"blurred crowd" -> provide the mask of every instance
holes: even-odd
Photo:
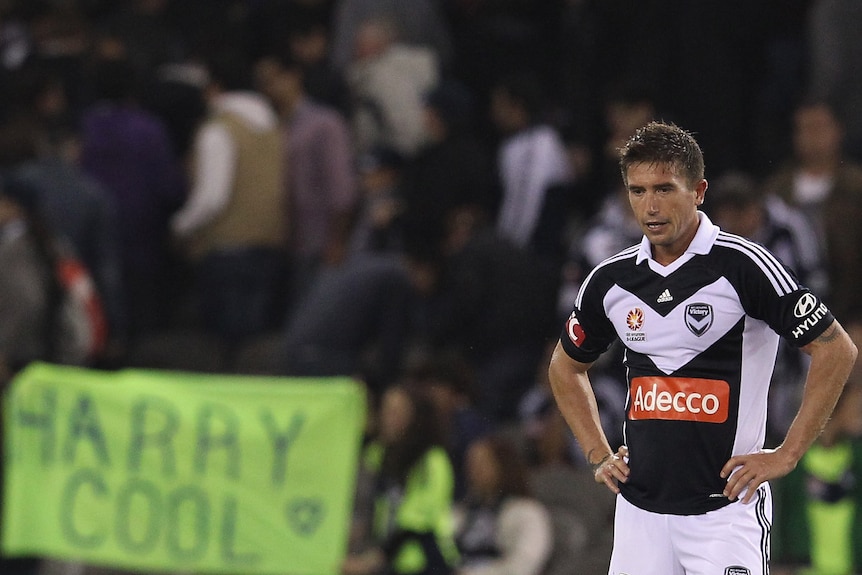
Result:
[[[653,119],[672,121],[695,133],[704,150],[710,184],[704,209],[721,228],[762,242],[828,303],[859,345],[862,339],[862,75],[862,3],[853,0],[298,0],[0,0],[0,385],[5,386],[19,369],[36,359],[106,369],[136,367],[293,376],[353,375],[366,384],[372,404],[347,575],[417,572],[403,534],[415,534],[426,561],[474,574],[551,575],[579,561],[579,573],[602,573],[612,501],[603,498],[553,403],[545,377],[548,356],[585,274],[598,262],[641,239],[622,187],[615,151],[638,127]],[[862,569],[862,545],[834,522],[811,522],[810,506],[858,501],[862,411],[853,381],[842,412],[815,450],[821,457],[778,486],[775,558],[789,567],[842,558],[848,569]],[[768,439],[779,442],[798,404],[806,358],[791,348],[782,350],[772,387]],[[611,443],[619,445],[626,392],[619,349],[590,372]],[[415,487],[416,466],[436,470],[438,511],[456,522],[412,525],[395,509]],[[848,542],[841,553],[821,550],[830,533]]]

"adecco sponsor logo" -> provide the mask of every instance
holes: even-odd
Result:
[[[629,419],[634,420],[658,419],[669,420],[681,420],[714,423],[724,423],[728,418],[730,389],[728,383],[722,380],[672,377],[636,377],[631,382],[631,404],[629,410]]]

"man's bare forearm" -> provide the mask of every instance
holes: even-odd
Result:
[[[600,464],[614,453],[610,446],[601,425],[597,402],[589,381],[584,364],[579,364],[570,359],[558,344],[553,354],[549,369],[549,377],[553,393],[559,408],[585,455],[590,465],[594,466]]]
[[[854,366],[857,355],[857,348],[842,326],[836,320],[821,336],[803,349],[812,356],[800,408],[789,429],[780,449],[793,456],[797,463],[820,434],[832,413]]]

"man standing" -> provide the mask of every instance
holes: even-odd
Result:
[[[549,378],[558,404],[594,469],[595,479],[617,494],[614,547],[609,573],[634,575],[733,574],[764,575],[768,573],[771,497],[768,481],[790,473],[826,423],[856,360],[856,347],[825,305],[760,245],[720,230],[699,209],[707,190],[702,152],[690,134],[673,125],[653,122],[637,131],[621,150],[620,165],[630,204],[644,234],[641,242],[599,263],[584,281],[550,363]],[[768,387],[780,336],[812,357],[801,406],[780,447],[763,450]],[[628,390],[622,447],[614,452],[603,433],[587,371],[593,362],[617,339],[624,345]]]
[[[259,90],[268,97],[280,117],[283,182],[282,192],[289,223],[288,247],[291,258],[291,299],[294,305],[302,296],[322,268],[340,264],[346,257],[348,240],[359,196],[354,154],[348,124],[337,110],[313,100],[307,93],[304,83],[304,70],[289,53],[262,57],[255,64],[255,81]]]
[[[282,185],[281,143],[277,116],[265,98],[252,90],[248,64],[234,55],[214,55],[208,63],[209,82],[205,92],[210,113],[197,131],[192,158],[191,188],[186,202],[170,221],[174,235],[185,242],[188,257],[196,273],[194,291],[204,327],[234,346],[279,327],[286,260],[285,249],[286,227]]]

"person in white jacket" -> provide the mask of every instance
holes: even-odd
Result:
[[[543,504],[529,494],[527,483],[527,469],[520,453],[511,441],[499,435],[491,435],[475,441],[469,448],[466,461],[467,496],[454,507],[456,541],[461,558],[458,575],[540,575],[553,551],[553,534],[550,516]]]

